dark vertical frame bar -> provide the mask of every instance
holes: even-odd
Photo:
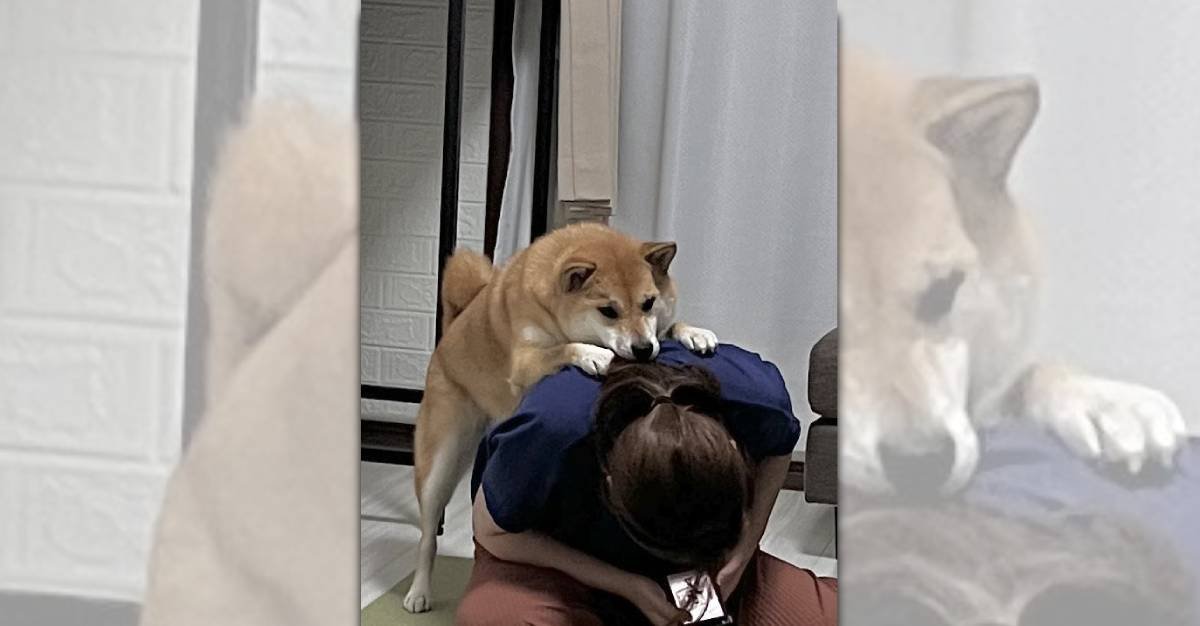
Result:
[[[442,300],[441,296],[442,288],[441,278],[445,263],[457,244],[459,161],[461,134],[463,49],[464,43],[464,0],[448,0],[447,41],[443,130],[441,199],[439,222],[437,309],[435,323],[435,343],[441,339]]]
[[[435,344],[441,340],[443,308],[441,295],[443,270],[457,243],[457,233],[459,189],[459,163],[461,140],[463,50],[465,34],[464,0],[448,0],[447,38],[442,157],[442,184],[439,223],[437,296],[435,326]],[[443,510],[436,535],[443,535],[445,515]],[[415,450],[410,441],[409,449]]]
[[[490,258],[494,258],[502,202],[510,159],[512,135],[511,120],[514,84],[513,65],[513,36],[515,9],[515,0],[495,0],[491,60],[490,110],[485,215],[484,253]]]
[[[549,225],[549,187],[550,173],[553,124],[553,112],[556,98],[557,72],[556,60],[560,27],[560,0],[543,0],[540,29],[538,90],[531,216],[531,241],[547,232]]]

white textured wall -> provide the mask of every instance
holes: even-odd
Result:
[[[367,1],[362,4],[361,55],[359,75],[362,169],[362,209],[361,376],[364,383],[423,388],[425,370],[433,347],[435,323],[438,215],[440,203],[442,129],[447,10],[445,2],[426,0]],[[460,245],[482,250],[488,133],[492,4],[484,0],[468,0],[465,19],[464,75],[458,233]],[[364,415],[385,419],[413,415],[416,406],[364,401]]]
[[[296,97],[306,99],[331,111],[353,114],[355,97],[356,36],[359,4],[356,0],[260,0],[256,82],[256,95]]]
[[[332,110],[353,113],[357,86],[361,127],[362,233],[362,382],[420,388],[433,345],[435,300],[447,3],[437,0],[368,0],[361,4],[362,26],[358,32],[359,3],[345,0],[261,0],[257,85],[259,95],[304,96]],[[486,171],[492,5],[486,0],[468,0],[466,12],[459,234],[460,244],[482,249]],[[416,407],[391,403],[364,402],[364,414],[388,420],[412,415]],[[361,71],[356,75],[356,56],[361,50]]]
[[[1101,374],[1137,381],[1164,390],[1177,401],[1194,432],[1200,432],[1200,388],[1194,382],[1200,367],[1200,328],[1195,321],[1200,318],[1200,210],[1196,209],[1200,192],[1200,123],[1194,95],[1200,92],[1200,6],[1189,0],[1163,0],[1150,9],[1138,0],[1109,0],[1101,12],[1089,0],[974,0],[915,0],[901,4],[886,0],[843,0],[840,4],[847,43],[866,44],[924,71],[981,74],[1024,72],[1035,74],[1041,86],[1042,108],[1029,137],[1018,155],[1011,185],[1018,199],[1032,214],[1040,241],[1046,280],[1042,341],[1045,354],[1062,357]]]
[[[135,600],[140,596],[152,527],[166,476],[180,451],[182,356],[186,302],[197,4],[190,0],[127,0],[107,2],[44,0],[0,0],[0,547],[0,588]]]

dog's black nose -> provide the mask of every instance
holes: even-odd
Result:
[[[647,343],[635,344],[632,347],[633,354],[636,360],[643,361],[648,361],[653,356],[654,350],[654,345],[648,342]]]
[[[939,497],[939,490],[948,480],[953,465],[955,452],[953,442],[948,436],[939,438],[929,450],[919,454],[903,452],[892,447],[885,442],[880,448],[881,460],[888,480],[894,487],[897,493],[912,500],[922,500]]]

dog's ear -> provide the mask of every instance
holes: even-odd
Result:
[[[569,262],[562,272],[560,280],[562,289],[564,293],[574,293],[579,291],[590,279],[594,273],[596,268],[595,264],[583,261]]]
[[[641,251],[644,258],[650,265],[655,276],[666,276],[677,251],[677,245],[673,242],[647,242],[642,244]]]
[[[915,94],[915,104],[920,122],[924,124],[926,138],[936,147],[946,154],[963,174],[978,177],[985,182],[1004,185],[1016,152],[1033,122],[1039,108],[1039,89],[1036,81],[1030,77],[1014,77],[975,79],[933,78],[922,81]]]

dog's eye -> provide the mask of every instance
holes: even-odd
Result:
[[[598,311],[607,318],[612,319],[616,319],[620,316],[617,311],[614,307],[610,306],[603,306],[598,308]]]
[[[935,279],[920,297],[917,304],[916,312],[917,318],[928,324],[936,323],[948,314],[952,307],[958,290],[966,275],[960,270],[955,270],[944,277]]]
[[[654,297],[650,297],[644,301],[641,308],[645,312],[649,312],[652,308],[654,304],[656,299]]]

